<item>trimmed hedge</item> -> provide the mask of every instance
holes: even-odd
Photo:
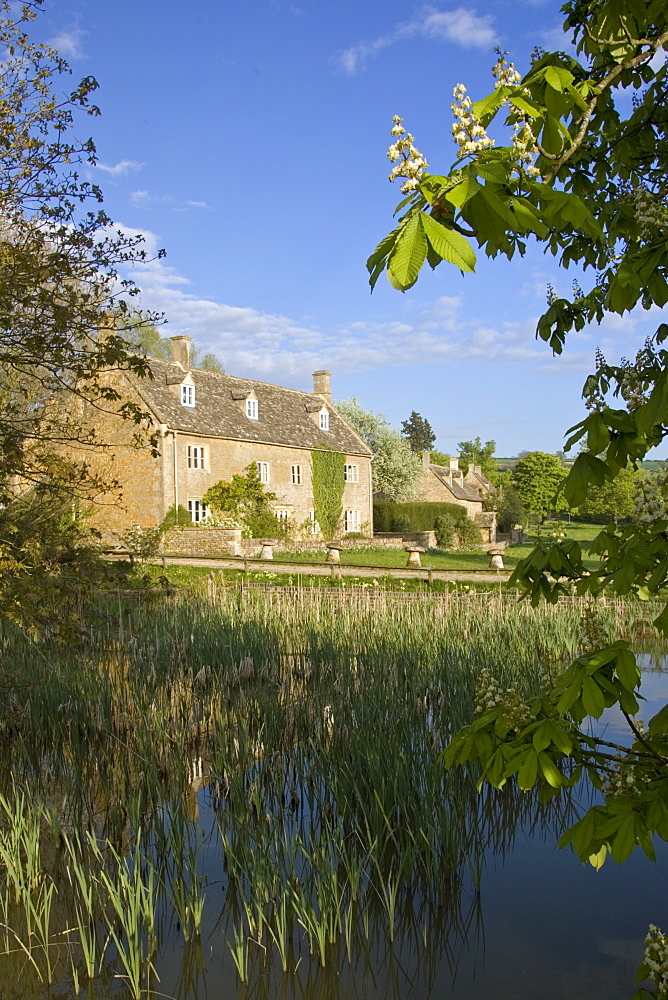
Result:
[[[373,517],[374,531],[385,532],[408,530],[419,531],[435,531],[437,519],[441,516],[447,516],[456,521],[460,520],[462,515],[468,520],[466,509],[458,505],[444,502],[414,502],[398,503],[391,501],[374,501],[373,508]]]

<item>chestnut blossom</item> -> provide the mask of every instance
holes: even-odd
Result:
[[[473,111],[471,99],[467,95],[466,87],[462,84],[458,84],[453,91],[454,100],[451,106],[455,120],[452,129],[453,138],[458,147],[458,157],[461,158],[483,149],[494,145],[494,140],[488,137],[485,130],[480,121]]]
[[[419,178],[428,165],[426,160],[414,144],[414,137],[406,131],[403,125],[403,119],[399,116],[394,116],[391,132],[396,141],[391,144],[387,153],[388,159],[395,164],[388,176],[391,182],[400,177],[406,177],[405,181],[401,186],[401,191],[406,194],[419,187]]]

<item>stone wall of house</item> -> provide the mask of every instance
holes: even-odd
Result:
[[[158,525],[162,519],[164,488],[160,460],[153,458],[148,441],[149,431],[111,412],[88,406],[88,411],[84,414],[91,422],[96,437],[105,447],[69,448],[73,457],[87,462],[91,470],[107,484],[118,483],[96,497],[93,503],[91,522],[95,527],[121,531],[137,523],[145,527]],[[136,403],[144,410],[145,404],[124,376],[116,376],[115,385],[123,394],[125,400]],[[136,435],[139,431],[143,436],[143,445],[137,445]]]
[[[250,464],[266,463],[268,476],[265,489],[277,495],[273,507],[287,511],[288,521],[296,528],[302,527],[307,530],[313,503],[310,450],[258,443],[226,440],[197,436],[190,434],[178,434],[176,442],[179,504],[187,508],[188,500],[201,500],[206,491],[221,480],[229,481],[234,474],[243,474]],[[358,510],[359,531],[370,534],[372,520],[370,479],[371,463],[368,458],[359,456],[346,456],[346,462],[357,467],[358,482],[345,483],[342,504],[343,509]],[[204,448],[204,468],[188,468],[188,446]],[[298,468],[300,482],[293,482],[293,466]],[[167,476],[174,491],[173,470],[167,470]],[[173,433],[168,435],[173,449]]]

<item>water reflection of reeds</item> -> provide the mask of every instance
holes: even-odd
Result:
[[[119,987],[118,974],[131,996],[149,988],[167,947],[183,949],[178,995],[194,995],[208,968],[200,943],[206,939],[230,983],[236,973],[251,996],[285,979],[285,995],[330,996],[332,984],[383,976],[387,996],[401,996],[417,980],[427,990],[445,961],[454,977],[460,951],[479,934],[481,916],[476,888],[486,853],[508,851],[519,828],[562,827],[572,806],[565,799],[546,805],[511,789],[478,795],[473,778],[445,772],[439,754],[452,732],[471,719],[475,681],[483,666],[527,695],[539,689],[542,668],[575,652],[581,611],[577,605],[535,609],[489,598],[404,600],[376,594],[257,593],[228,590],[200,600],[140,601],[121,599],[100,607],[100,623],[76,649],[29,641],[9,626],[3,636],[2,730],[4,749],[0,778],[5,797],[0,823],[2,934],[1,983],[11,983],[19,965],[27,996],[60,981],[64,995],[74,995],[91,978],[99,990]],[[606,609],[610,631],[633,629],[633,607],[616,605]]]

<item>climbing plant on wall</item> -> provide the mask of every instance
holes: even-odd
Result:
[[[315,518],[319,524],[321,531],[326,538],[333,537],[342,514],[342,504],[344,488],[344,475],[345,455],[334,451],[311,451],[313,497]]]

